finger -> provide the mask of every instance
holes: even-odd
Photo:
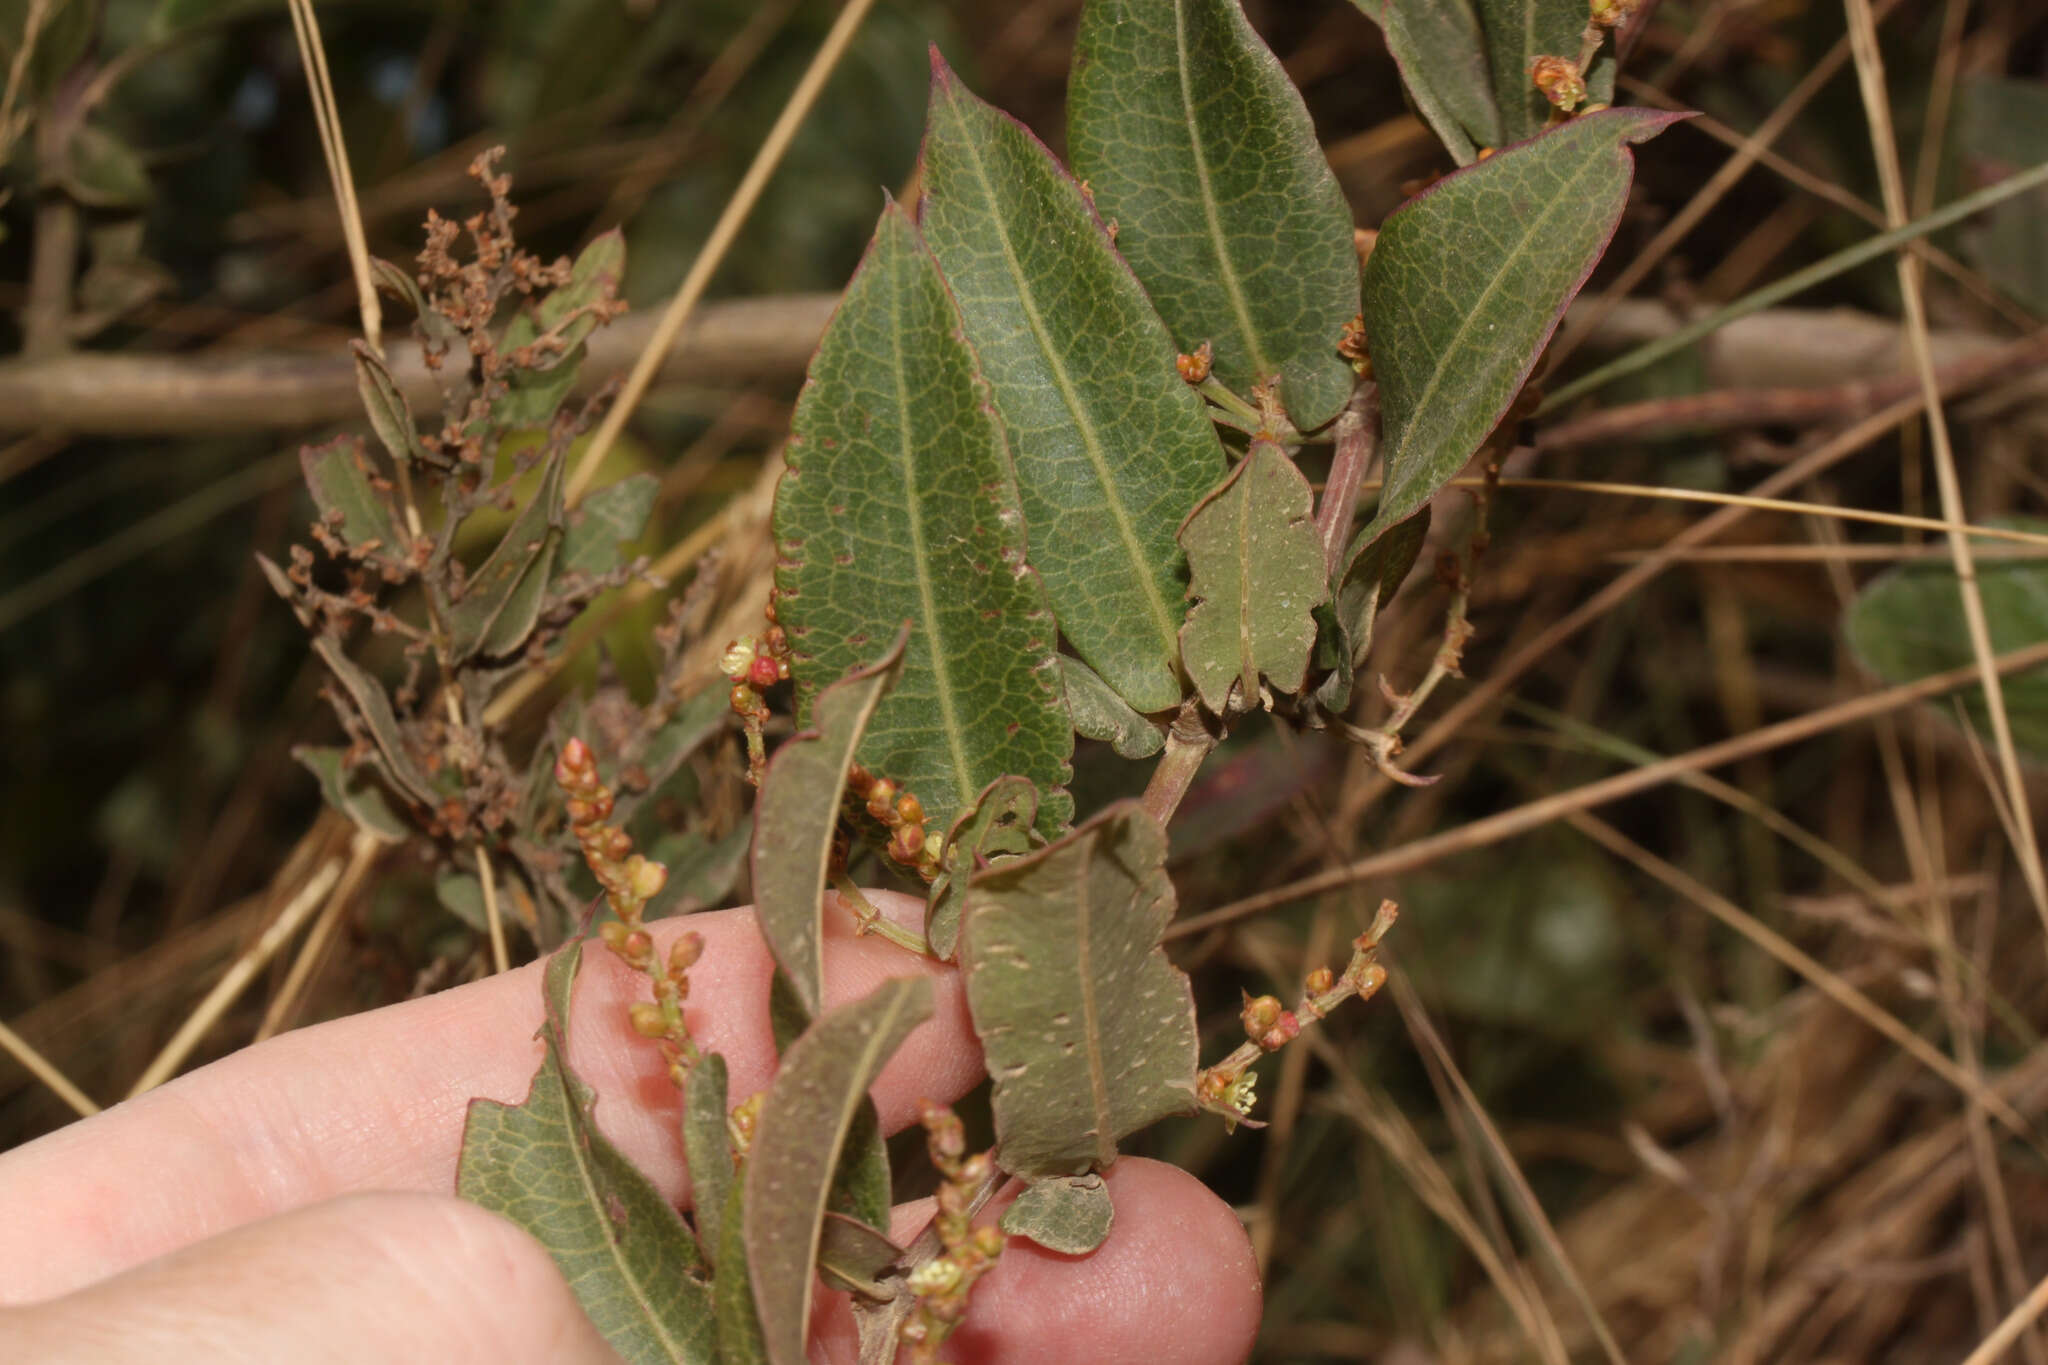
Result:
[[[280,1036],[0,1158],[0,1207],[10,1211],[0,1236],[0,1304],[54,1296],[226,1229],[346,1193],[371,1189],[445,1191],[452,1186],[468,1101],[477,1096],[522,1101],[539,1060],[542,1008],[538,964],[441,994]],[[571,1062],[599,1096],[596,1113],[602,1130],[673,1199],[686,1196],[676,1094],[654,1047],[627,1024],[626,1006],[647,996],[647,981],[600,948],[587,951],[572,1010]],[[854,938],[837,913],[827,916],[827,995],[834,1002],[860,997],[888,976],[924,973],[934,980],[936,1009],[882,1073],[874,1092],[886,1127],[911,1122],[918,1097],[957,1098],[980,1077],[980,1062],[955,973],[872,938]],[[766,1013],[772,961],[747,911],[725,911],[652,925],[659,950],[686,928],[705,935],[705,954],[693,969],[688,1018],[701,1047],[726,1055],[734,1102],[767,1084],[775,1056]],[[922,913],[909,896],[876,897],[892,916]]]
[[[1093,1254],[1077,1257],[1050,1252],[1020,1238],[1009,1239],[998,1262],[972,1290],[966,1320],[944,1347],[945,1359],[971,1365],[1109,1365],[1113,1362],[1145,1362],[1149,1365],[1237,1365],[1250,1355],[1260,1318],[1261,1294],[1255,1255],[1236,1215],[1198,1180],[1175,1166],[1125,1156],[1106,1173],[1115,1214],[1110,1236]],[[844,1295],[838,1295],[822,1315],[812,1356],[835,1365],[857,1360],[856,1334]],[[992,1223],[1010,1200],[1000,1197],[978,1221]],[[921,1218],[898,1232],[913,1234],[923,1223]]]
[[[81,1291],[32,1308],[0,1311],[0,1330],[18,1360],[90,1360],[99,1365],[269,1365],[280,1360],[320,1365],[380,1360],[416,1360],[471,1365],[615,1365],[616,1359],[541,1246],[509,1221],[447,1195],[375,1194],[335,1200],[234,1230]]]

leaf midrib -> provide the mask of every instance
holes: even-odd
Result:
[[[643,1291],[637,1274],[623,1252],[623,1238],[606,1235],[601,1238],[608,1255],[618,1270],[616,1281],[626,1286],[642,1317],[660,1341],[669,1360],[686,1363],[689,1358],[671,1336],[652,1299]],[[575,1125],[574,1115],[582,1112],[566,1062],[566,1050],[558,1026],[551,1026],[549,1047],[568,1118],[567,1125],[573,1132]],[[587,1144],[576,1141],[567,1142],[573,1168],[584,1191],[587,1210],[596,1211],[603,1207],[603,1195],[592,1175],[592,1161]],[[586,1114],[583,1118],[594,1125],[594,1119]]]
[[[902,295],[900,278],[891,278],[889,293],[891,356],[898,408],[898,447],[906,498],[910,545],[922,612],[925,620],[942,729],[951,754],[956,793],[962,804],[971,804],[975,792],[969,780],[970,763],[959,722],[932,581],[926,545],[919,486],[911,442],[913,415],[903,351]],[[900,254],[892,264],[892,275],[902,268],[903,260]]]
[[[1409,408],[1409,422],[1385,462],[1389,472],[1400,466],[1400,457],[1406,454],[1413,438],[1414,415],[1426,409],[1452,368],[1448,358],[1464,345],[1468,334],[1495,294],[1542,234],[1541,230],[1572,201],[1571,190],[1575,190],[1581,178],[1598,167],[1598,157],[1590,159],[1566,182],[1565,191],[1553,194],[1549,202],[1500,269],[1495,272],[1448,342],[1438,350],[1439,358],[1428,381]]]
[[[1083,443],[1083,448],[1102,486],[1120,538],[1151,613],[1159,647],[1172,658],[1176,626],[1150,571],[1114,476],[1109,469],[1094,424],[1052,346],[1050,337],[1019,261],[1002,215],[992,211],[987,217],[1017,287],[1017,298]],[[1001,203],[977,147],[967,132],[957,96],[945,103],[961,135],[958,140],[987,201],[992,205]]]
[[[1077,926],[1077,973],[1092,1104],[1095,1116],[1097,1160],[1105,1166],[1115,1157],[1113,1118],[1110,1111],[1107,1082],[1101,1048],[1101,1022],[1092,963],[1094,910],[1089,894],[1095,840],[1091,840],[1084,852],[1076,880],[1075,907]]]
[[[1227,247],[1197,121],[1191,84],[1186,27],[1186,0],[1174,0],[1177,75],[1181,91],[1184,120],[1189,133],[1190,154],[1200,188],[1200,198],[1205,219],[1219,265],[1218,277],[1228,298],[1255,376],[1267,378],[1273,369],[1260,344],[1236,268]]]

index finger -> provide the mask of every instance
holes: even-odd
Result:
[[[369,1190],[445,1191],[452,1187],[468,1102],[475,1097],[520,1102],[542,1055],[539,963],[472,985],[276,1037],[0,1157],[0,1205],[11,1213],[0,1241],[0,1302],[26,1302],[63,1293],[218,1232],[341,1194]],[[605,952],[590,951],[580,975],[569,1028],[571,1064],[595,1090],[601,1130],[674,1201],[688,1195],[678,1122],[679,1098],[654,1047],[629,1028],[627,1006],[648,996],[646,979]],[[863,996],[885,977],[924,974],[934,979],[935,1010],[883,1071],[873,1091],[886,1131],[912,1122],[919,1097],[951,1100],[977,1082],[982,1066],[955,971],[871,938],[853,938],[844,915],[827,915],[827,994],[832,1003]],[[685,928],[703,934],[706,950],[692,973],[687,1018],[700,1047],[725,1054],[736,1099],[765,1086],[775,1062],[766,1004],[773,963],[747,910],[706,913],[649,925],[661,950]],[[923,908],[908,896],[874,895],[886,914],[905,917]]]

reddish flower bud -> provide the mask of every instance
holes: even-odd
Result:
[[[785,674],[785,670],[775,659],[762,655],[754,658],[747,674],[747,681],[755,688],[764,690],[775,685]]]
[[[1568,58],[1553,56],[1539,56],[1531,63],[1530,78],[1535,86],[1553,106],[1567,113],[1574,111],[1588,96],[1583,76],[1575,62]]]
[[[626,935],[619,947],[620,954],[630,963],[636,966],[641,966],[651,958],[653,947],[652,938],[643,930],[634,930]]]
[[[1248,1037],[1256,1041],[1275,1027],[1281,1015],[1285,1012],[1282,1003],[1270,994],[1254,998],[1245,994],[1241,1011],[1241,1020]]]
[[[668,871],[664,864],[647,860],[643,856],[635,854],[625,863],[628,886],[632,894],[642,902],[650,900],[662,890],[668,878]]]
[[[886,824],[895,824],[893,819],[898,789],[895,783],[885,778],[878,778],[873,783],[868,794],[867,809],[871,817]]]
[[[913,866],[919,861],[924,850],[925,834],[921,827],[906,824],[898,826],[893,832],[887,850],[889,857],[901,864]]]
[[[925,818],[925,813],[921,803],[914,794],[906,792],[897,801],[896,810],[898,816],[905,824],[923,825]]]
[[[1213,358],[1213,347],[1205,340],[1192,354],[1185,353],[1176,355],[1176,367],[1182,379],[1190,385],[1198,385],[1206,381],[1211,373]]]
[[[1307,978],[1305,985],[1306,993],[1312,996],[1320,996],[1333,988],[1335,979],[1334,974],[1328,967],[1315,969]]]
[[[658,1039],[666,1036],[668,1027],[661,1008],[652,1002],[643,1001],[633,1003],[629,1009],[629,1018],[632,1028],[643,1037]]]
[[[601,939],[608,948],[623,955],[625,951],[625,942],[633,931],[625,923],[617,921],[607,921],[600,926],[599,933]]]

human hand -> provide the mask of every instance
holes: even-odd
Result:
[[[0,1157],[0,1359],[165,1365],[388,1360],[565,1364],[612,1359],[541,1246],[513,1224],[450,1195],[469,1098],[522,1099],[540,1057],[538,964],[473,985],[275,1038]],[[1107,1173],[1117,1216],[1109,1240],[1090,1257],[1063,1257],[1017,1239],[975,1289],[966,1325],[947,1342],[949,1360],[1018,1362],[1237,1362],[1247,1357],[1260,1314],[1255,1262],[1233,1214],[1197,1180],[1172,1166],[1126,1157]],[[688,1203],[676,1097],[657,1053],[625,1021],[645,979],[605,954],[589,954],[576,988],[570,1061],[597,1092],[599,1126],[675,1202]],[[912,1124],[920,1097],[951,1101],[978,1082],[982,1067],[955,970],[851,934],[834,915],[826,946],[830,1003],[860,998],[886,977],[921,971],[933,977],[937,1010],[886,1066],[872,1092],[887,1131]],[[735,1099],[765,1086],[774,1065],[766,1002],[772,963],[747,911],[735,909],[651,925],[660,949],[686,926],[706,938],[687,1011],[699,1046],[726,1054]],[[855,1336],[843,1296],[822,1294],[811,1353],[817,1361],[852,1361]],[[922,1226],[928,1206],[897,1209],[899,1241]],[[875,895],[890,915],[922,914],[910,897]]]

